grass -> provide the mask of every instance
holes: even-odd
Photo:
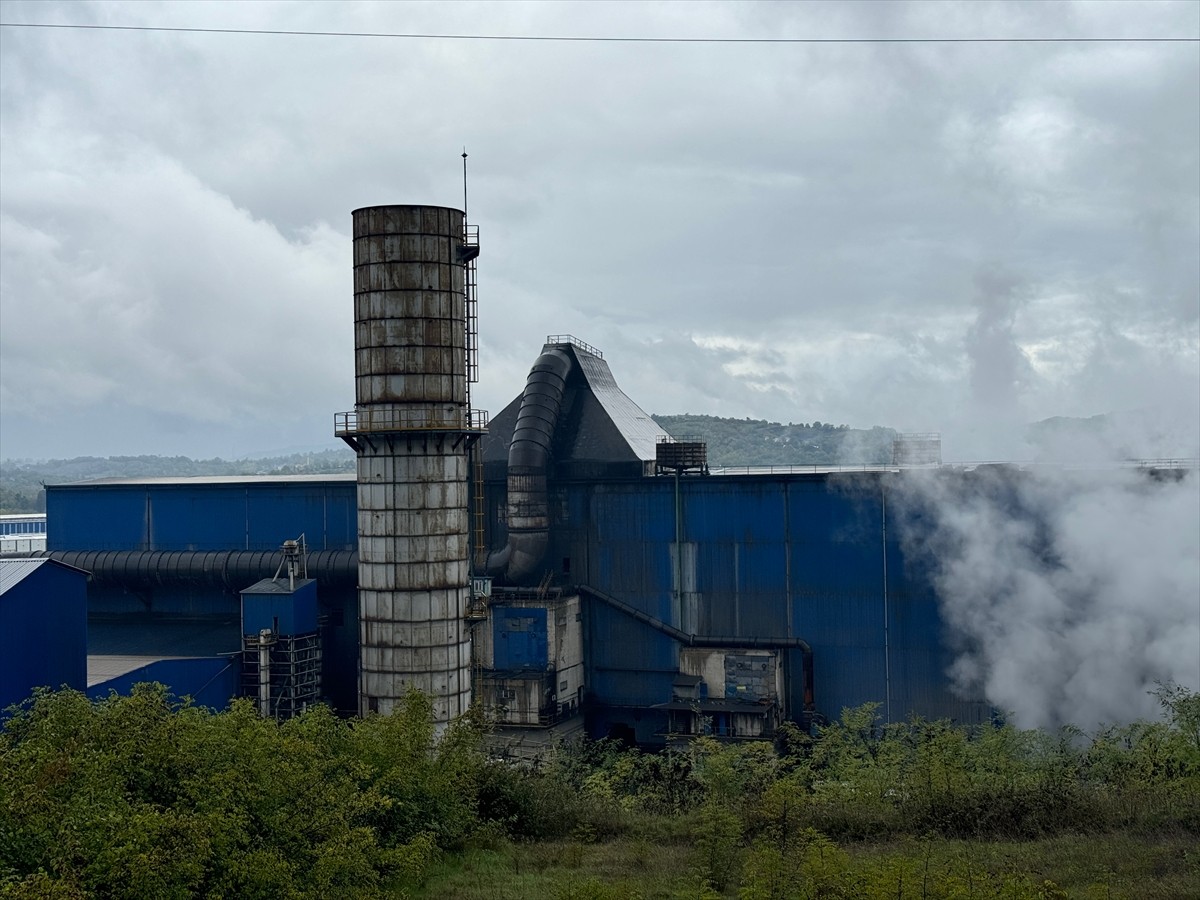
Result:
[[[886,872],[907,872],[903,897],[923,895],[912,874],[922,872],[930,885],[940,884],[942,893],[931,889],[930,896],[1047,898],[1063,897],[1082,900],[1194,900],[1200,896],[1200,851],[1193,833],[1151,835],[1113,833],[1098,835],[1065,835],[1030,841],[990,841],[908,840],[842,845],[849,855],[851,871],[860,874],[875,873],[878,884],[887,880]],[[495,841],[491,847],[477,847],[444,858],[420,887],[410,890],[410,897],[446,900],[675,900],[679,898],[738,897],[736,877],[723,894],[706,893],[693,849],[676,843],[658,843],[641,836],[590,843],[574,840],[515,843]],[[672,837],[679,832],[665,828]]]

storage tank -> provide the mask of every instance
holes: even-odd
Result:
[[[353,212],[356,407],[335,417],[335,432],[357,452],[360,652],[359,712],[389,714],[409,689],[419,689],[431,698],[436,722],[443,725],[465,712],[471,701],[469,628],[465,618],[469,592],[469,449],[485,428],[486,416],[470,410],[468,372],[474,368],[473,261],[479,251],[461,210],[427,206],[378,206]]]

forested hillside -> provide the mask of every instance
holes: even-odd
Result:
[[[819,421],[786,424],[759,420],[684,414],[651,416],[662,428],[677,439],[692,438],[706,442],[710,466],[772,466],[889,465],[896,429],[878,426],[863,430]],[[269,474],[323,474],[355,471],[354,455],[346,448],[255,459],[228,460],[154,456],[78,457],[73,459],[0,461],[0,513],[45,511],[41,485],[107,477],[198,476]],[[1048,452],[1054,443],[1070,440],[1073,453],[1078,454],[1082,435],[1096,437],[1114,429],[1112,416],[1097,416],[1087,420],[1055,418],[1029,426],[1030,442]],[[1137,422],[1124,430],[1137,436]],[[1127,444],[1135,440],[1126,435],[1121,438]]]
[[[182,456],[169,457],[148,455],[39,460],[0,460],[0,513],[44,512],[44,485],[102,478],[173,477],[277,474],[323,474],[355,471],[355,456],[348,448],[254,459],[226,460],[218,458],[196,460]]]
[[[761,420],[724,418],[700,415],[653,415],[653,419],[666,431],[677,439],[694,438],[707,442],[709,464],[713,466],[876,465],[891,463],[895,429],[876,426],[870,429],[853,429],[846,426],[820,422],[783,424]]]
[[[785,424],[756,420],[693,415],[653,416],[660,426],[677,438],[694,437],[707,442],[709,463],[713,466],[869,465],[889,463],[895,430],[888,428],[855,429],[821,422]],[[43,485],[109,477],[174,477],[269,474],[320,474],[354,472],[356,459],[348,449],[254,459],[226,460],[219,458],[196,460],[184,456],[168,457],[148,455],[39,460],[0,460],[0,513],[44,512]]]

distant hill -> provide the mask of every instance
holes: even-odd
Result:
[[[882,426],[860,429],[820,422],[785,424],[759,420],[683,414],[651,416],[661,427],[675,438],[693,438],[707,442],[710,466],[886,465],[890,463],[896,430]],[[348,448],[237,460],[152,456],[80,457],[69,459],[0,461],[0,513],[40,512],[45,510],[43,485],[110,477],[164,477],[289,474],[335,474],[355,471],[355,456]],[[1200,451],[1194,423],[1174,421],[1142,411],[1079,418],[1055,417],[1029,425],[1026,435],[1040,459],[1094,459],[1177,457],[1194,458]]]
[[[652,416],[661,427],[675,437],[694,437],[707,442],[710,466],[882,464],[890,463],[894,429],[877,427],[865,430],[822,422],[785,424],[756,420],[694,415]],[[171,477],[270,474],[329,474],[355,471],[355,456],[347,449],[250,459],[234,460],[152,456],[78,457],[70,459],[0,461],[0,512],[9,513],[45,511],[44,485],[102,478]]]
[[[707,442],[708,461],[711,466],[822,465],[878,465],[891,463],[892,443],[897,433],[894,429],[876,426],[870,429],[853,429],[846,426],[820,422],[783,424],[761,420],[724,418],[700,415],[653,415],[653,419],[666,431],[677,439],[692,437]]]
[[[1178,416],[1162,410],[1148,408],[1092,416],[1087,418],[1053,417],[1031,424],[1026,430],[1026,440],[1034,450],[1036,459],[1043,461],[1096,462],[1129,459],[1193,459],[1200,455],[1200,434],[1195,417]]]
[[[102,478],[173,477],[202,476],[253,475],[332,474],[355,471],[355,456],[348,448],[254,459],[226,460],[218,458],[195,460],[187,457],[139,456],[87,457],[31,461],[23,460],[0,460],[0,513],[41,512],[45,510],[44,485]]]

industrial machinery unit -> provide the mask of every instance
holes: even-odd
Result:
[[[322,648],[318,625],[317,585],[315,580],[307,578],[303,535],[299,541],[284,541],[282,559],[274,577],[262,580],[241,592],[242,616],[242,694],[256,697],[260,714],[265,717],[284,719],[295,717],[321,698],[321,668]]]

